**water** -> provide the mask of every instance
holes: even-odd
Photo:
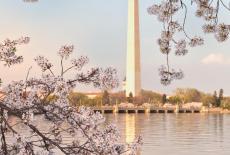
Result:
[[[111,115],[105,115],[108,122],[116,123],[122,134],[122,142],[130,142],[138,135],[142,135],[144,144],[141,149],[139,154],[144,155],[230,155],[230,115],[214,114],[113,114],[115,115],[109,114]]]
[[[202,114],[106,114],[106,123],[115,123],[118,127],[121,133],[123,142],[130,142],[138,135],[142,135],[144,144],[143,145],[138,153],[140,155],[230,155],[230,115],[226,114],[206,114],[200,113]],[[37,116],[36,119],[39,120],[37,126],[43,130],[47,130],[49,125],[42,117]],[[26,136],[28,131],[24,126],[18,126],[16,130],[21,130]],[[11,119],[11,123],[17,122],[16,118]],[[71,137],[63,137],[67,141]]]

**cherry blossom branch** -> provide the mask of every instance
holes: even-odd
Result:
[[[193,47],[199,46],[203,44],[204,40],[200,37],[196,36],[192,37],[189,36],[185,29],[187,18],[188,8],[185,0],[175,0],[177,1],[169,0],[163,0],[158,4],[154,4],[148,8],[148,13],[151,15],[157,16],[158,20],[163,24],[161,36],[158,40],[158,45],[159,43],[161,53],[166,55],[166,66],[162,66],[159,70],[159,74],[161,79],[161,83],[164,85],[168,85],[174,80],[180,79],[184,76],[182,70],[176,71],[170,68],[169,59],[169,55],[173,49],[176,56],[185,56],[188,52],[188,46]],[[196,4],[196,10],[195,15],[200,18],[201,18],[206,22],[202,28],[205,33],[213,33],[218,42],[222,42],[227,40],[230,32],[230,25],[225,24],[223,23],[219,23],[219,18],[218,18],[220,6],[221,4],[226,10],[230,10],[222,0],[191,0],[191,5]],[[184,17],[181,25],[179,21],[174,20],[174,18],[179,12],[184,10]],[[183,32],[184,36],[183,38],[178,40],[177,34],[180,34],[180,32]]]
[[[87,57],[82,57],[72,60],[72,66],[66,69],[63,68],[62,74],[59,77],[49,73],[53,65],[49,61],[48,59],[42,56],[39,56],[34,59],[40,67],[43,73],[41,77],[33,78],[28,78],[29,70],[25,81],[14,81],[4,88],[5,95],[0,104],[0,108],[21,120],[17,123],[10,126],[6,125],[7,128],[16,135],[14,138],[17,143],[9,144],[3,147],[12,154],[20,153],[25,155],[38,153],[36,148],[42,149],[47,154],[51,153],[54,149],[60,150],[64,154],[94,154],[98,155],[117,154],[122,154],[122,152],[130,152],[130,154],[135,154],[140,142],[138,141],[128,145],[119,143],[119,135],[115,126],[109,125],[104,128],[101,128],[105,119],[101,114],[97,113],[90,109],[85,107],[76,107],[70,106],[69,94],[71,93],[78,83],[92,84],[96,87],[102,89],[111,89],[118,86],[117,71],[111,67],[105,69],[99,68],[93,68],[84,74],[81,70],[88,61]],[[49,130],[44,132],[35,125],[34,124],[34,114],[38,114],[51,124]],[[73,50],[73,46],[62,46],[58,53],[64,61],[68,59]],[[14,132],[15,127],[22,124],[25,125],[31,133],[31,134],[25,137],[18,131]],[[73,69],[75,69],[74,73],[77,74],[75,78],[66,80],[63,75]],[[71,143],[65,142],[62,138],[63,133],[71,135],[73,139]],[[68,123],[67,128],[63,127],[63,122]],[[55,99],[47,99],[51,96],[55,96]]]

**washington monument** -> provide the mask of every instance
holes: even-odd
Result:
[[[131,92],[133,96],[139,96],[141,91],[141,87],[140,62],[140,40],[139,21],[139,9],[138,0],[128,0],[128,23],[127,42],[127,56],[126,75],[126,81],[125,86],[126,92],[126,96],[130,96],[129,95]]]

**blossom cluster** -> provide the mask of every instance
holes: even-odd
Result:
[[[73,45],[66,45],[64,46],[63,46],[60,48],[58,53],[61,57],[66,59],[72,54],[74,47]]]
[[[47,70],[51,69],[52,65],[53,66],[49,61],[48,59],[42,56],[38,56],[34,59],[35,61],[42,70],[44,72]]]
[[[98,80],[99,84],[99,88],[101,88],[103,90],[110,90],[114,88],[118,87],[119,83],[118,82],[118,78],[113,75],[117,75],[117,70],[111,67],[109,67],[105,69],[100,69],[100,76]]]
[[[166,22],[170,21],[171,16],[172,16],[180,9],[180,5],[178,4],[180,4],[178,0],[174,1],[162,1],[160,5],[155,4],[152,6],[148,8],[148,13],[151,14],[155,15],[159,18],[157,19],[162,22]]]
[[[23,44],[27,44],[29,42],[30,38],[28,37],[22,37],[16,40],[13,40],[7,39],[2,42],[4,43],[0,43],[0,61],[3,61],[5,66],[10,66],[12,65],[21,63],[23,61],[23,57],[21,56],[16,55],[17,47],[19,45]]]
[[[159,72],[161,84],[166,85],[172,84],[170,83],[174,80],[179,80],[183,78],[184,76],[183,72],[181,70],[177,71],[173,69],[172,70],[168,70],[168,68],[162,65],[159,69]]]
[[[75,69],[79,70],[83,69],[81,68],[86,65],[89,61],[88,57],[81,56],[81,57],[77,59],[73,59],[71,60],[72,64],[75,68]]]

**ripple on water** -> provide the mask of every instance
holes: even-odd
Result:
[[[123,143],[124,142],[130,142],[138,135],[142,135],[144,143],[139,154],[144,155],[212,155],[230,155],[230,115],[224,114],[204,114],[199,114],[107,114],[105,115],[107,123],[115,123],[118,127],[121,133]],[[38,116],[39,122],[38,126],[42,129],[47,130],[48,128],[48,122]],[[18,126],[18,130],[21,130],[25,135],[28,134],[28,130],[23,126]],[[72,138],[63,134],[63,138],[68,142]],[[17,121],[17,119],[12,119],[13,122]]]
[[[141,151],[141,155],[150,155],[154,154],[159,155],[215,155],[230,155],[230,115],[214,114],[124,114],[122,115],[106,115],[107,122],[115,122],[118,126],[121,132],[123,141],[126,141],[128,136],[129,141],[136,136],[140,134],[142,135],[144,142]]]

